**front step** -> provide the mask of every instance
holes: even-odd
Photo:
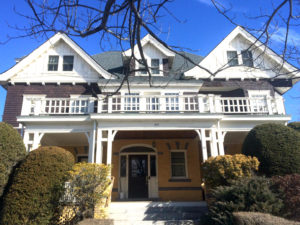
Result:
[[[115,225],[122,224],[122,225],[155,224],[160,225],[164,224],[173,225],[177,225],[181,224],[188,225],[196,224],[195,221],[199,221],[202,215],[207,211],[207,207],[205,202],[150,202],[112,202],[109,208],[109,218],[113,220]]]

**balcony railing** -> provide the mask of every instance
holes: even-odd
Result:
[[[99,95],[98,99],[90,97],[84,98],[33,98],[35,97],[26,98],[23,103],[22,115],[39,115],[43,114],[54,115],[75,114],[104,113],[210,113],[233,114],[285,114],[282,97],[222,97],[215,95],[165,95],[161,96],[157,95],[116,95],[108,97],[103,95]]]

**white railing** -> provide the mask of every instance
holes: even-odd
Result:
[[[80,114],[86,114],[94,112],[94,106],[95,98],[88,97],[68,98],[46,98],[24,97],[23,102],[22,115],[40,115],[44,114],[49,115],[59,115]]]
[[[173,95],[116,95],[110,96],[100,95],[98,96],[97,109],[93,109],[97,98],[88,97],[68,98],[24,97],[23,102],[22,115],[54,115],[77,114],[102,113],[209,113],[232,114],[285,114],[284,106],[282,97],[261,97],[257,98],[249,97],[222,97],[215,95]]]

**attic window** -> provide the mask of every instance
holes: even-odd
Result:
[[[245,50],[241,52],[242,56],[243,64],[244,66],[253,67],[253,63],[252,52],[247,50]]]
[[[237,66],[238,64],[238,58],[237,51],[227,51],[227,55],[228,63],[229,66]]]
[[[63,71],[72,71],[73,69],[74,56],[63,56]]]
[[[160,73],[159,68],[159,59],[151,59],[151,73],[154,74],[159,74]]]
[[[49,56],[48,65],[48,71],[56,71],[58,70],[58,66],[59,56],[55,56],[51,55],[53,56]]]

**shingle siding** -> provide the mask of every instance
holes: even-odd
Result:
[[[95,96],[101,92],[96,84],[88,85],[87,84],[77,85],[66,84],[58,85],[54,84],[46,85],[41,85],[35,84],[27,86],[28,85],[17,85],[11,85],[7,86],[7,93],[4,111],[3,117],[3,121],[9,123],[15,127],[19,126],[15,118],[21,114],[23,98],[23,94],[46,94],[47,97],[58,98],[65,98],[70,97],[71,94],[90,95]]]

